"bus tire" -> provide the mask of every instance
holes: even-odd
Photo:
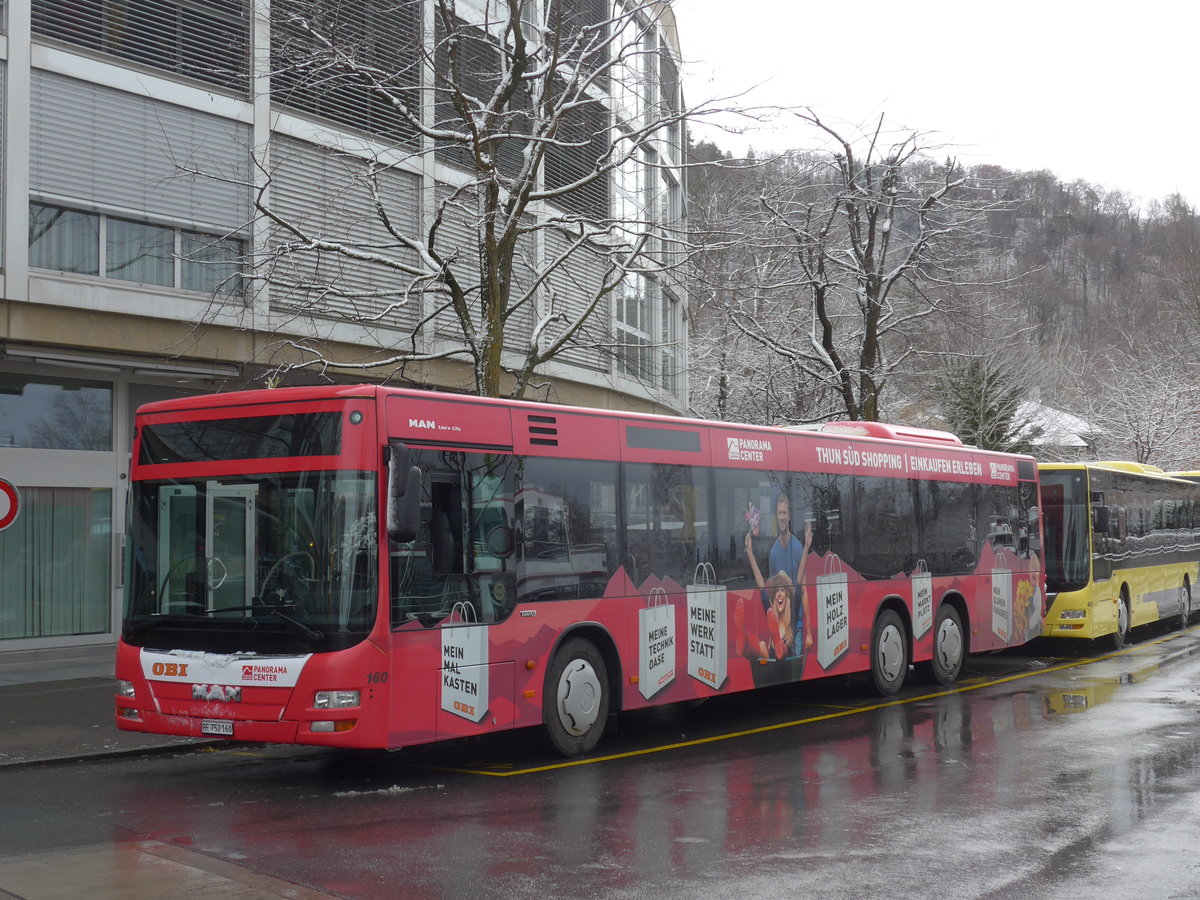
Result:
[[[907,634],[901,617],[892,609],[885,609],[877,616],[872,630],[870,671],[876,691],[882,696],[893,696],[903,687],[909,661]]]
[[[607,669],[602,656],[593,643],[581,637],[567,638],[556,652],[546,675],[543,696],[543,719],[547,737],[553,749],[565,757],[574,757],[590,752],[597,744],[605,729],[610,702]]]
[[[1189,583],[1186,578],[1181,585],[1179,598],[1180,602],[1180,609],[1177,622],[1178,628],[1181,630],[1187,628],[1189,623],[1191,607],[1191,595]]]
[[[1127,589],[1122,588],[1118,604],[1118,618],[1117,629],[1110,637],[1111,645],[1114,650],[1120,650],[1124,645],[1129,630],[1130,616],[1130,604]]]
[[[960,675],[966,652],[966,643],[961,618],[957,609],[949,603],[944,603],[939,608],[933,629],[933,655],[931,659],[918,665],[918,670],[924,679],[929,683],[947,686],[954,684]]]

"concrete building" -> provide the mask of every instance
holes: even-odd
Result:
[[[459,156],[401,123],[377,96],[332,77],[322,85],[284,64],[297,51],[296,30],[282,16],[298,0],[6,0],[0,73],[4,102],[0,125],[3,228],[0,244],[0,489],[0,552],[0,665],[54,665],[111,654],[121,617],[123,513],[134,409],[146,401],[199,392],[316,378],[312,372],[288,368],[316,351],[338,360],[377,361],[388,347],[407,348],[416,360],[403,368],[323,369],[322,377],[462,390],[470,385],[470,366],[460,357],[437,358],[454,341],[453,326],[428,292],[382,319],[390,273],[377,265],[279,255],[281,228],[256,210],[255,199],[269,194],[273,209],[317,235],[365,232],[386,243],[368,197],[349,188],[374,171],[407,229],[427,229],[438,203],[469,179]],[[686,296],[667,274],[643,265],[604,298],[589,336],[608,341],[607,352],[580,346],[539,370],[549,400],[582,405],[680,411],[687,391],[682,365]],[[577,137],[545,162],[544,184],[565,183],[587,171],[598,148],[637,131],[650,110],[679,110],[678,49],[672,16],[665,8],[654,23],[632,15],[643,89],[621,95],[615,77],[575,127]],[[682,225],[682,124],[675,123],[618,170],[576,197],[535,207],[531,218],[625,216],[662,223],[663,233]],[[436,0],[311,0],[386,64],[408,70],[426,122],[438,122],[448,109],[434,91],[437,34]],[[556,313],[581,308],[606,276],[602,258],[575,260],[544,280]],[[606,0],[573,0],[562,7],[593,26],[622,11]],[[548,260],[563,250],[569,235],[550,228],[523,249],[532,259]],[[459,0],[458,15],[484,20],[484,0]],[[445,222],[468,254],[476,252],[463,222]],[[540,0],[522,6],[532,23],[539,16]],[[523,328],[548,313],[534,304]]]

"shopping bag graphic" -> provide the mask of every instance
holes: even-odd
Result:
[[[454,607],[447,623],[442,627],[441,709],[474,722],[481,721],[488,709],[488,627],[477,622],[473,606],[459,601]]]
[[[836,554],[830,553],[824,559],[824,572],[815,578],[817,598],[817,620],[814,624],[817,632],[818,662],[824,670],[830,669],[848,650],[849,625],[848,606],[848,576]]]
[[[992,574],[992,632],[1003,641],[1008,642],[1011,634],[1012,586],[1012,572],[1005,570],[994,570]]]
[[[913,611],[914,637],[920,639],[931,629],[933,620],[933,606],[932,577],[927,567],[925,560],[921,559],[911,577],[913,603],[912,607]]]
[[[715,571],[709,562],[697,566],[693,584],[687,585],[688,674],[715,689],[719,689],[726,679],[728,646],[726,588],[715,583]]]
[[[675,680],[676,673],[675,608],[668,600],[666,591],[660,587],[651,591],[645,608],[639,610],[639,689],[645,699],[649,699]]]

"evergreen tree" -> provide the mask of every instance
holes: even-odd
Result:
[[[1041,433],[1021,413],[1025,386],[1004,362],[976,357],[953,365],[946,380],[940,412],[950,430],[959,436],[964,442],[984,449],[1005,452],[1028,453],[1032,451],[1032,441]]]

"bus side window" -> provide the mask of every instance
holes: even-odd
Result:
[[[624,506],[627,542],[626,568],[635,586],[640,586],[649,578],[670,579],[683,586],[694,576],[696,567],[709,544],[707,473],[703,470],[681,465],[632,463],[625,466],[625,501]]]
[[[616,463],[595,461],[529,457],[517,482],[514,505],[516,594],[520,601],[546,601],[601,597],[611,577],[619,544],[615,509],[617,476]]]
[[[911,482],[899,479],[865,476],[856,476],[854,486],[856,495],[855,516],[857,532],[856,551],[853,561],[854,568],[865,578],[889,578],[900,572],[911,571],[917,565],[915,517]]]
[[[918,507],[920,518],[921,538],[927,565],[934,574],[966,574],[973,570],[978,560],[978,541],[976,491],[973,484],[950,482],[920,481],[918,488]]]

